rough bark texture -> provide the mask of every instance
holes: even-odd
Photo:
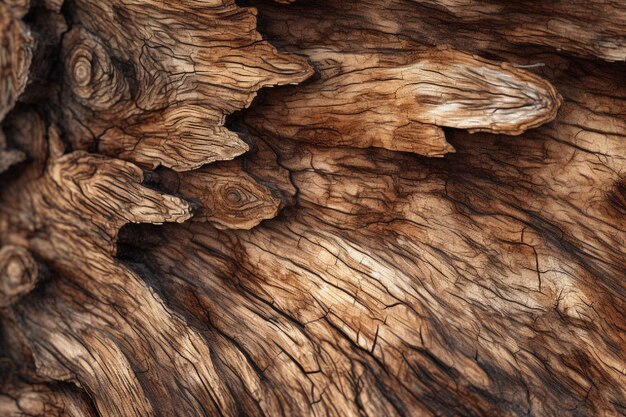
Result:
[[[626,416],[626,5],[622,1],[386,0],[184,0],[168,2],[125,0],[0,0],[0,416],[76,417],[219,416]]]

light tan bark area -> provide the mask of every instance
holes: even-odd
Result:
[[[626,231],[626,10],[620,1],[508,2],[501,0],[249,0],[113,1],[0,0],[0,416],[106,417],[131,416],[618,416],[626,414]]]

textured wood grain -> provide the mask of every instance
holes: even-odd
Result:
[[[180,222],[190,218],[189,205],[181,200],[140,186],[142,171],[131,163],[78,151],[59,156],[60,146],[50,148],[43,175],[23,175],[12,190],[21,190],[12,200],[16,204],[2,207],[6,240],[23,242],[49,265],[54,274],[42,291],[15,307],[11,315],[29,342],[39,375],[53,381],[73,381],[88,389],[99,413],[103,415],[153,415],[155,406],[172,416],[177,408],[189,416],[200,413],[200,404],[210,404],[211,396],[206,387],[216,390],[214,410],[233,407],[212,366],[200,358],[211,358],[208,346],[196,331],[188,328],[181,319],[168,311],[163,302],[140,278],[113,258],[117,229],[129,222]],[[160,396],[177,393],[186,406],[173,402],[170,409],[157,403]],[[178,381],[187,379],[191,368],[184,363],[193,364],[197,389],[178,387]],[[17,218],[10,216],[14,211],[22,214]],[[50,133],[51,145],[55,143],[54,134]],[[142,376],[136,373],[141,365]]]
[[[558,51],[564,51],[586,57],[596,57],[608,61],[626,61],[626,4],[620,0],[552,1],[540,3],[526,0],[515,2],[503,2],[487,0],[474,1],[442,0],[416,0],[416,4],[447,15],[458,21],[483,33],[498,33],[503,39],[518,44],[535,44],[548,46]]]
[[[536,2],[531,0],[509,2],[497,0],[389,0],[382,2],[375,0],[348,0],[341,2],[324,2],[320,0],[295,2],[300,7],[314,6],[305,15],[298,13],[303,9],[281,6],[286,16],[295,13],[303,24],[294,27],[287,19],[270,20],[271,25],[283,26],[282,34],[287,36],[294,35],[306,43],[316,39],[314,34],[331,40],[334,45],[352,42],[348,37],[334,37],[333,33],[354,29],[366,33],[375,28],[368,34],[370,45],[386,47],[414,41],[427,45],[456,43],[458,36],[471,38],[484,44],[494,42],[509,49],[519,45],[536,45],[545,46],[551,51],[612,62],[626,60],[626,4],[619,0],[581,0]],[[390,43],[379,43],[392,34],[399,34],[401,38]],[[251,4],[271,5],[271,0],[259,0]],[[309,24],[310,19],[319,20],[316,26]],[[309,31],[309,36],[301,37],[296,34]]]
[[[154,168],[161,165],[180,171],[190,170],[212,161],[232,159],[247,150],[246,144],[223,126],[226,115],[249,105],[257,90],[266,86],[298,82],[311,76],[311,70],[303,59],[279,53],[256,33],[256,20],[253,10],[239,8],[231,1],[188,1],[181,3],[155,4],[122,0],[104,4],[98,1],[80,0],[72,7],[73,29],[63,40],[63,61],[65,65],[65,96],[62,102],[66,123],[70,125],[70,139],[76,147],[91,149],[95,145],[100,152]]]
[[[626,258],[623,220],[626,213],[626,69],[624,61],[624,9],[620,1],[508,2],[497,0],[328,0],[182,1],[0,0],[0,416],[104,417],[289,416],[621,416],[626,410]]]
[[[169,300],[201,321],[208,314],[211,333],[222,358],[232,358],[231,350],[242,352],[259,379],[231,384],[231,389],[247,399],[245,413],[275,415],[277,408],[257,409],[257,384],[262,384],[262,404],[277,402],[283,415],[439,415],[453,412],[462,415],[620,415],[625,401],[623,363],[624,354],[623,241],[621,189],[612,188],[623,180],[623,112],[626,95],[601,85],[617,86],[622,73],[604,66],[574,68],[558,82],[566,103],[554,124],[517,138],[455,132],[449,137],[457,153],[435,162],[387,151],[321,147],[277,139],[271,143],[298,190],[297,206],[287,209],[276,219],[247,232],[220,232],[198,223],[163,230],[145,229],[141,237],[129,237],[127,256],[148,266]],[[577,87],[580,76],[598,91],[584,102]],[[613,110],[602,116],[576,103],[602,103]],[[241,366],[235,355],[228,367]]]

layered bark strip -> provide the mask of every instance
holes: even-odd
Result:
[[[168,2],[127,0],[0,0],[0,417],[386,416],[626,416],[626,3],[619,1],[385,0],[183,0]]]
[[[363,147],[373,146],[431,156],[440,156],[455,149],[446,142],[441,126],[502,133],[515,135],[554,119],[560,102],[559,94],[548,82],[525,71],[476,58],[455,50],[405,52],[401,54],[336,52],[331,50],[315,49],[306,52],[320,67],[320,80],[299,89],[288,90],[278,97],[273,96],[265,111],[250,116],[247,120],[251,126],[274,136],[307,140],[317,143]]]

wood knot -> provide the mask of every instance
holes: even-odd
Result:
[[[275,217],[280,209],[281,201],[272,195],[271,190],[259,183],[252,177],[246,173],[236,161],[230,161],[225,163],[206,167],[188,173],[163,172],[161,178],[162,184],[167,191],[179,193],[184,198],[195,201],[200,207],[196,212],[192,220],[212,223],[217,229],[249,229],[257,225],[263,220]]]
[[[78,49],[72,58],[70,63],[72,74],[73,79],[76,84],[81,87],[86,87],[90,84],[91,80],[92,71],[91,70],[91,58],[92,60],[91,52],[83,49]]]
[[[233,209],[244,209],[251,208],[263,204],[263,199],[259,198],[256,194],[251,192],[240,186],[234,185],[227,185],[221,189],[222,198],[220,200],[223,202],[224,206]]]
[[[24,295],[31,291],[36,285],[38,278],[38,267],[36,262],[28,251],[24,248],[19,246],[8,245],[0,248],[0,307],[7,307],[14,304]]]
[[[258,183],[242,171],[236,176],[228,176],[219,168],[209,168],[211,175],[207,171],[205,178],[215,174],[213,185],[213,197],[211,202],[205,202],[206,206],[204,213],[200,212],[198,218],[207,217],[203,220],[213,223],[218,228],[248,229],[254,226],[264,219],[272,218],[277,214],[280,203],[265,186]]]
[[[122,73],[117,69],[101,41],[93,35],[81,28],[74,28],[65,36],[63,43],[63,52],[65,59],[65,78],[75,98],[84,106],[97,111],[107,110],[120,101],[128,100],[130,96],[127,81]]]

